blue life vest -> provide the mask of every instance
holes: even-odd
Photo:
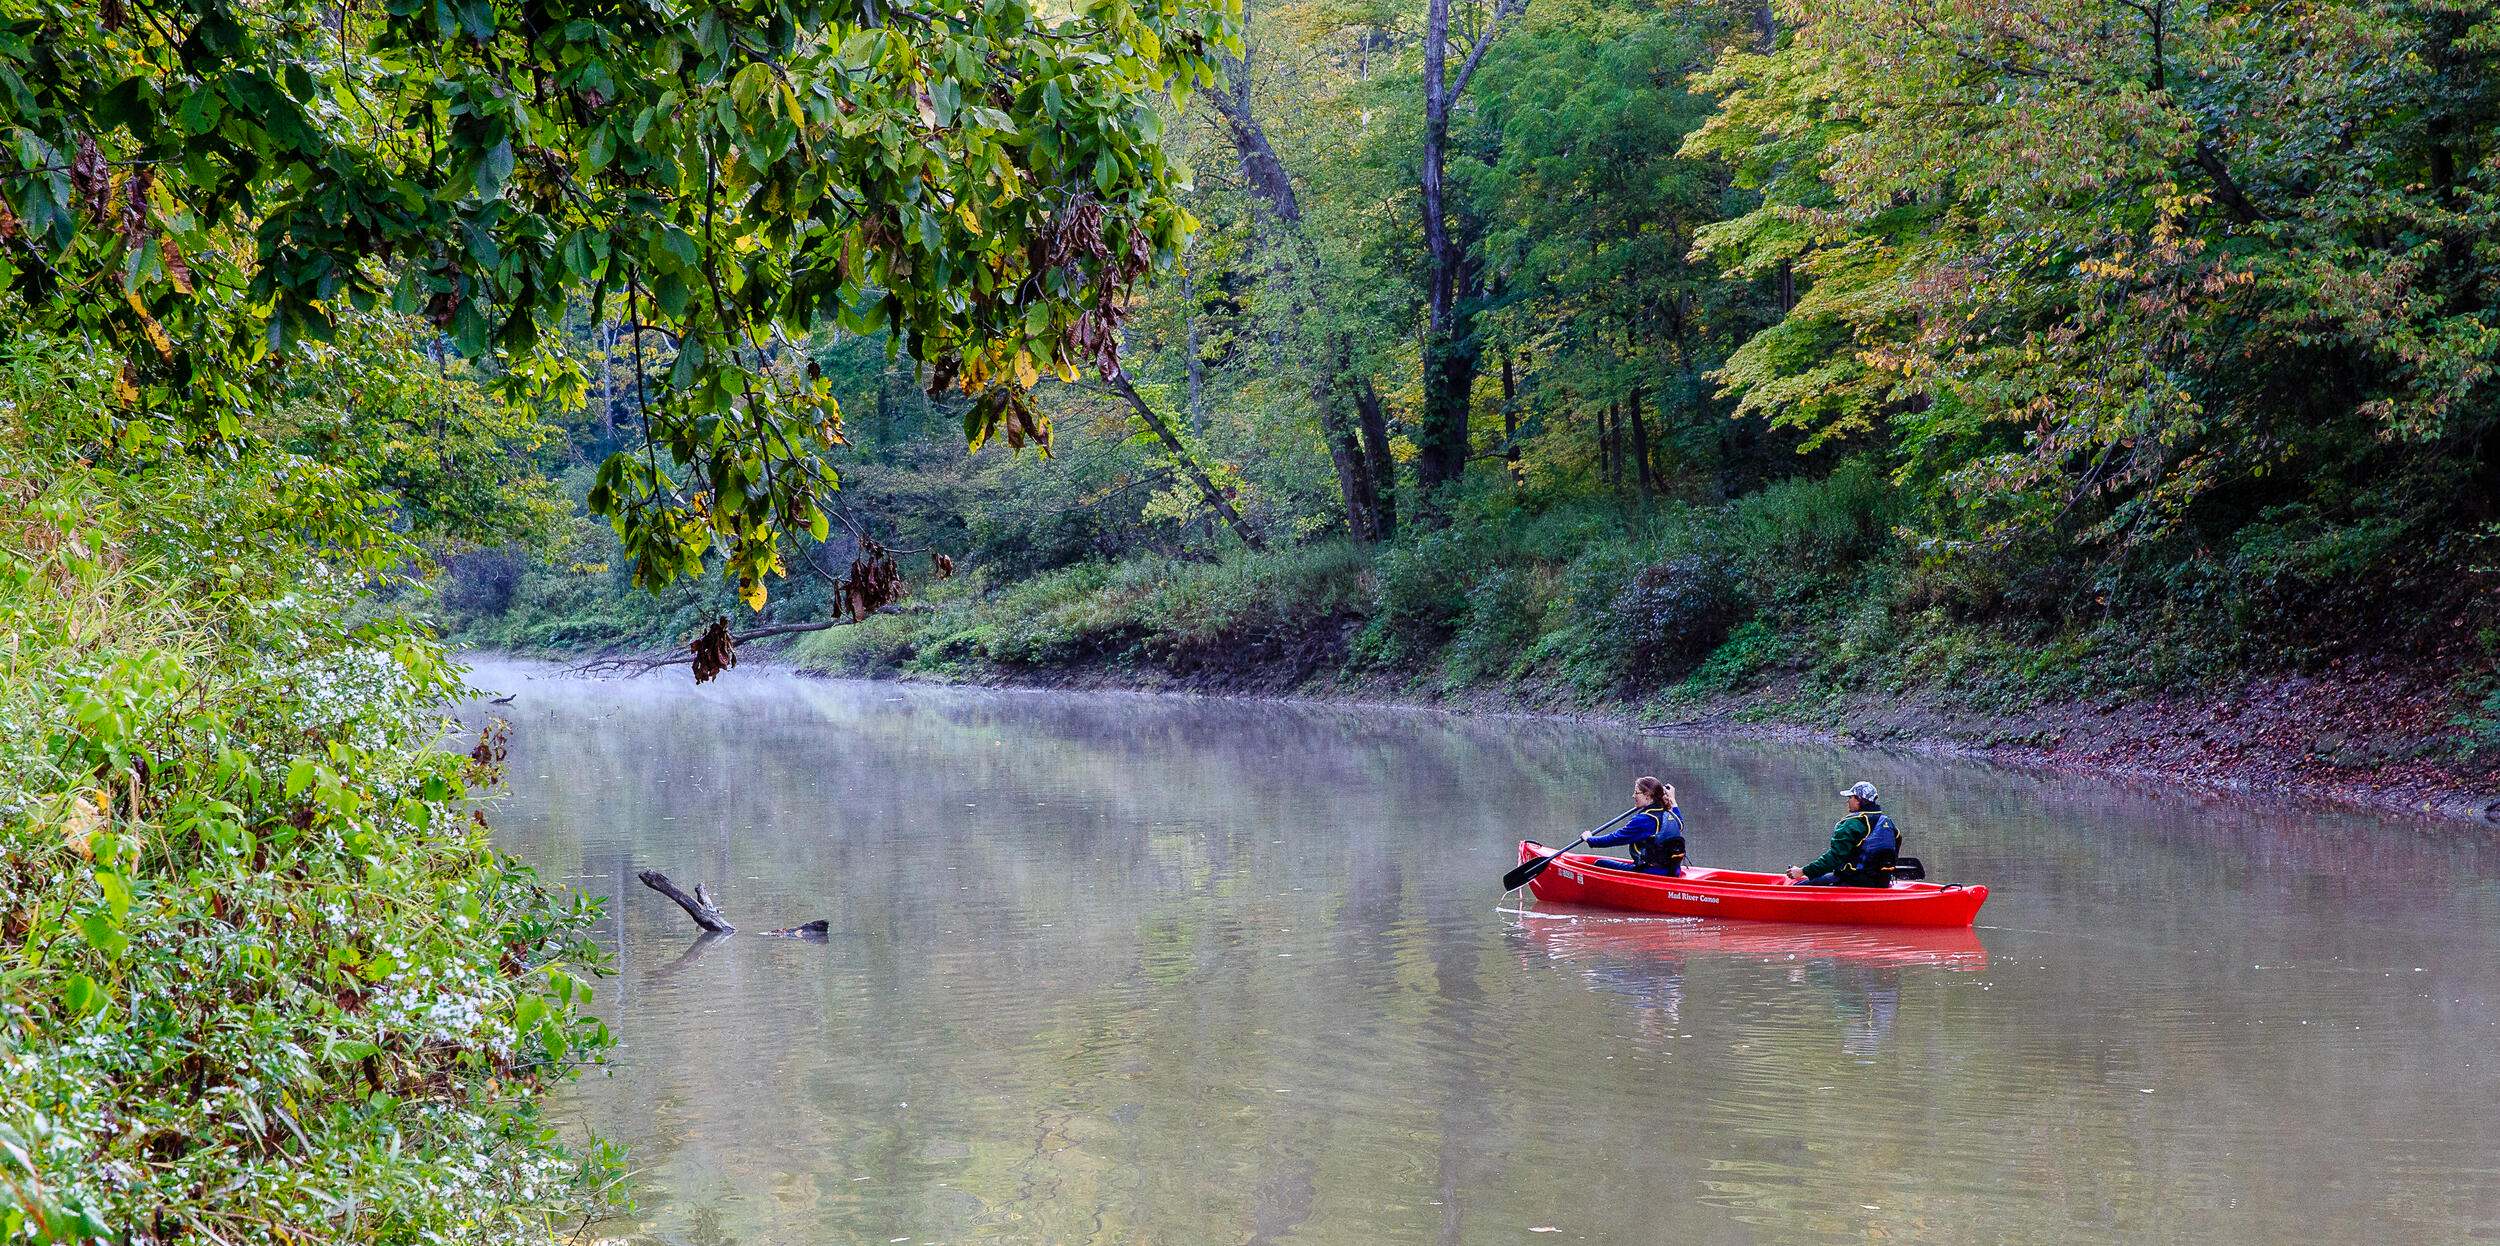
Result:
[[[1890,818],[1879,809],[1853,815],[1865,820],[1867,834],[1858,846],[1848,867],[1852,872],[1880,876],[1888,883],[1890,872],[1898,857],[1901,845],[1899,833]]]
[[[1686,855],[1680,810],[1669,808],[1650,808],[1635,816],[1646,816],[1652,819],[1653,830],[1647,837],[1630,842],[1629,847],[1633,860],[1643,867],[1670,873],[1679,872]]]

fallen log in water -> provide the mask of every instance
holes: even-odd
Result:
[[[642,883],[677,903],[700,928],[709,934],[724,935],[735,933],[736,928],[714,904],[704,885],[698,884],[690,896],[663,873],[655,870],[644,870],[637,875]],[[823,918],[800,925],[766,932],[775,936],[821,940],[829,937],[829,922]]]

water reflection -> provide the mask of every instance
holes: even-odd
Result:
[[[564,1111],[629,1147],[641,1208],[602,1232],[634,1243],[1007,1242],[1517,1242],[1540,1226],[1576,1242],[2473,1240],[2500,1232],[2500,848],[2484,838],[2314,810],[2212,800],[1874,752],[1657,738],[1583,725],[1286,706],[816,683],[742,672],[724,685],[580,685],[501,666],[483,680],[515,691],[514,794],[497,820],[507,843],[552,877],[606,898],[619,969],[599,1001],[624,1043],[611,1070],[567,1093]],[[1877,781],[1931,871],[1993,886],[1982,931],[1880,933],[1506,912],[1491,892],[1519,837],[1585,827],[1640,772],[1677,782],[1698,863],[1763,868],[1821,840],[1836,778]],[[710,887],[735,922],[757,929],[827,918],[826,943],[739,936],[697,944],[682,913],[633,879],[652,867]]]
[[[1827,992],[1844,1024],[1838,1046],[1847,1055],[1869,1057],[1879,1054],[1898,1012],[1904,969],[1978,972],[1987,966],[1986,947],[1975,930],[1892,930],[1636,916],[1557,905],[1511,911],[1510,939],[1521,951],[1522,969],[1532,975],[1540,964],[1574,972],[1592,989],[1629,1002],[1638,1039],[1649,1048],[1696,1036],[1683,1032],[1687,964],[1696,959],[1726,959],[1782,966],[1789,981]]]

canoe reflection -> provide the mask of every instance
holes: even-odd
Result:
[[[1932,929],[1862,927],[1629,916],[1616,911],[1541,904],[1535,912],[1516,915],[1519,931],[1555,961],[1571,961],[1600,956],[1658,959],[1709,956],[1772,961],[1827,961],[1867,965],[1934,966],[1966,971],[1986,968],[1988,952],[1972,928]]]
[[[1536,912],[1516,914],[1511,932],[1525,968],[1568,965],[1585,985],[1632,1002],[1636,1028],[1647,1038],[1661,1038],[1685,1023],[1686,969],[1699,960],[1786,965],[1791,982],[1809,983],[1829,993],[1842,1023],[1841,1051],[1861,1058],[1878,1053],[1892,1032],[1903,973],[1924,970],[1976,971],[1987,967],[1987,949],[1972,929],[1878,929],[1627,916],[1614,911],[1541,905]]]

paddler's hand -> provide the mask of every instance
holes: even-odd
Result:
[[[1792,867],[1786,871],[1786,876],[1791,883],[1803,882],[1806,876],[1802,867]]]

